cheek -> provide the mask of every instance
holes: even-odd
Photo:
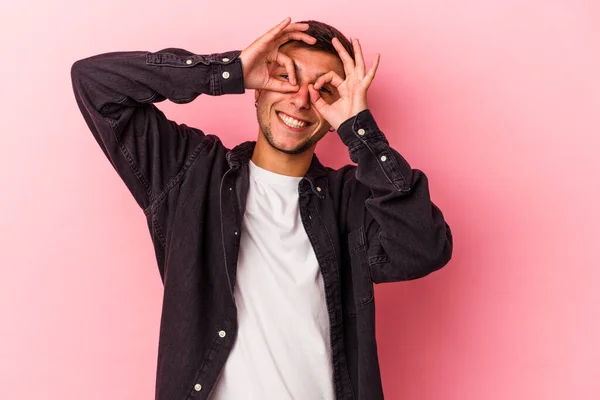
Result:
[[[264,95],[266,94],[260,94],[259,99],[258,98],[256,107],[258,114],[264,117],[267,117],[270,112],[272,108],[272,103],[269,101],[268,96]]]
[[[265,107],[271,109],[275,104],[279,103],[283,100],[281,96],[280,96],[276,93],[269,91],[264,90],[261,94],[259,100],[259,104],[261,104]]]

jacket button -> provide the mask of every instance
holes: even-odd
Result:
[[[192,60],[192,59],[188,59],[186,62],[186,64],[190,65],[190,63],[191,65],[193,61]]]
[[[362,136],[366,133],[364,129],[362,128],[361,128],[357,131],[360,136]]]
[[[322,189],[319,187],[316,188],[318,192],[321,192]]]
[[[229,72],[225,71],[226,72],[223,72],[222,76],[224,79],[228,79],[230,76]]]
[[[388,159],[387,158],[384,154],[383,156],[380,157],[382,158],[380,158],[382,162],[384,162]]]
[[[194,387],[194,390],[197,391],[201,391],[202,387],[200,384],[196,384]]]
[[[227,62],[231,60],[228,58],[223,58],[222,60],[223,62]]]
[[[218,333],[221,338],[225,337],[226,336],[226,332],[222,330],[220,331],[218,332],[220,333]]]

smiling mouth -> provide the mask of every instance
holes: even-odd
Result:
[[[305,121],[298,120],[282,112],[277,111],[276,113],[280,121],[287,127],[295,131],[300,131],[307,127],[312,125],[312,123]]]

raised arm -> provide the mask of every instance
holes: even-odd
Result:
[[[353,212],[350,218],[361,218],[355,225],[362,226],[366,235],[367,259],[372,280],[377,283],[416,279],[424,276],[444,266],[451,259],[453,248],[452,233],[441,211],[431,200],[427,177],[421,170],[411,168],[409,164],[396,150],[389,146],[387,139],[377,125],[370,111],[366,109],[346,121],[339,127],[338,132],[343,142],[348,146],[351,158],[358,166],[350,172],[355,175],[354,193],[350,195],[356,204],[350,208],[363,212]]]
[[[204,133],[198,129],[171,121],[153,104],[168,99],[175,103],[183,104],[190,102],[201,94],[218,95],[233,93],[244,93],[243,76],[239,50],[219,54],[201,55],[177,48],[168,48],[157,52],[135,51],[105,53],[76,61],[71,68],[71,77],[76,101],[87,124],[104,153],[125,183],[139,205],[145,210],[167,186],[168,182],[179,173],[194,150],[206,140]]]
[[[105,53],[76,61],[71,68],[72,82],[76,100],[85,120],[98,143],[141,207],[145,209],[167,188],[170,181],[185,169],[188,162],[202,147],[215,139],[215,135],[205,135],[201,130],[171,121],[153,104],[168,99],[175,103],[182,104],[190,102],[201,94],[216,95],[244,93],[246,89],[265,89],[284,92],[297,90],[292,60],[278,51],[279,46],[289,40],[301,40],[312,45],[317,40],[303,32],[309,28],[308,24],[290,24],[289,16],[256,40],[244,50],[203,55],[176,48],[168,48],[157,52],[135,51]],[[268,68],[269,63],[276,63],[286,67],[291,78],[290,82],[282,82],[271,77]]]
[[[367,259],[372,280],[377,283],[413,279],[424,276],[444,266],[452,256],[453,243],[451,231],[439,208],[431,202],[427,178],[423,172],[412,168],[409,164],[395,149],[391,148],[385,136],[376,123],[367,105],[367,91],[375,75],[380,59],[378,54],[372,67],[367,71],[358,39],[353,40],[354,58],[347,52],[338,40],[334,39],[332,43],[337,50],[343,63],[345,74],[344,80],[333,71],[320,77],[310,89],[312,103],[337,131],[344,144],[348,146],[350,158],[359,165],[350,172],[356,175],[347,181],[353,180],[355,190],[350,200],[356,203],[350,218],[361,218],[360,222],[352,220],[352,225],[363,227],[367,248]],[[330,104],[320,97],[318,90],[327,81],[338,89],[339,98]]]

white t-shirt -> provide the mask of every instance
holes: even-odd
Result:
[[[249,191],[241,230],[240,245],[234,294],[238,311],[239,331],[234,345],[210,398],[214,400],[306,400],[334,400],[334,393],[328,316],[323,281],[315,254],[300,218],[298,184],[302,178],[285,176],[261,168],[249,161]]]

